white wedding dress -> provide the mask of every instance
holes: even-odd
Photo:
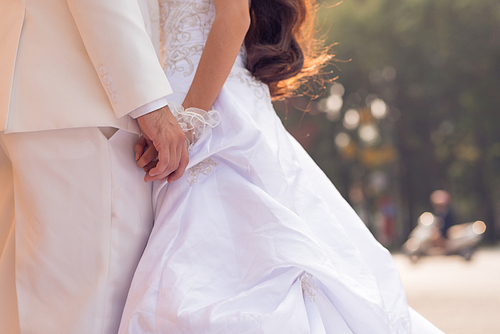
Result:
[[[404,291],[391,255],[374,238],[353,210],[304,150],[285,129],[273,109],[267,86],[253,78],[244,66],[244,54],[242,50],[213,108],[220,113],[220,123],[213,128],[209,125],[190,151],[190,167],[181,179],[171,184],[159,182],[154,185],[155,224],[146,249],[135,274],[121,323],[120,333],[229,333],[262,333],[277,334],[308,333],[362,334],[381,333],[443,333],[408,307]],[[180,104],[190,85],[215,13],[211,0],[161,0],[162,40],[162,59],[166,73],[175,93],[168,98]],[[213,121],[218,115],[213,113],[206,116]]]

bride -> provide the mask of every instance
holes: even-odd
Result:
[[[271,98],[286,94],[300,78],[314,72],[326,56],[312,56],[307,32],[314,12],[311,0],[252,0],[249,11],[249,0],[160,0],[162,32],[162,63],[175,93],[169,97],[174,114],[186,132],[190,151],[190,163],[185,174],[176,182],[155,182],[153,195],[155,224],[146,249],[135,274],[121,321],[120,333],[337,333],[442,333],[407,305],[405,294],[396,268],[389,252],[380,245],[320,169],[285,129],[272,108]],[[150,153],[144,154],[145,140],[137,144],[138,164],[148,172],[155,164]]]

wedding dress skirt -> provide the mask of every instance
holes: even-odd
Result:
[[[199,139],[191,148],[189,168],[181,179],[171,184],[156,182],[154,188],[155,224],[146,249],[135,274],[122,319],[120,333],[267,333],[271,334],[308,333],[362,334],[379,333],[442,333],[408,307],[403,287],[390,253],[379,244],[353,210],[311,158],[286,130],[273,109],[267,86],[254,79],[244,67],[242,52],[213,107],[220,114],[220,124],[212,128],[208,125]],[[214,15],[213,5],[207,0],[162,1],[163,59],[166,72],[175,93],[168,98],[180,104],[189,87]]]

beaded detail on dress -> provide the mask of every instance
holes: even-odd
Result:
[[[160,34],[161,44],[161,64],[167,75],[175,74],[180,74],[186,77],[194,75],[195,70],[204,48],[205,42],[209,33],[215,17],[215,8],[212,0],[185,1],[173,0],[160,0],[161,17],[160,18],[161,29]],[[265,84],[255,78],[251,74],[245,67],[246,51],[244,46],[242,46],[235,64],[232,69],[228,77],[229,80],[235,80],[248,86],[253,92],[258,99],[268,99],[270,102],[270,96],[268,88]]]
[[[170,71],[179,72],[186,76],[192,75],[197,65],[193,61],[193,56],[200,56],[204,47],[204,43],[209,32],[215,16],[215,11],[211,0],[201,0],[197,2],[190,1],[168,0],[160,0],[160,5],[161,13],[160,20],[161,28],[160,32],[161,58],[161,63],[164,69],[167,73]]]
[[[409,334],[410,332],[410,320],[404,317],[402,317],[398,318],[396,314],[392,312],[388,312],[389,321],[389,325],[391,329],[396,329],[397,327],[397,333],[400,334]],[[398,321],[400,324],[399,328],[398,326]]]
[[[209,175],[213,167],[217,165],[215,161],[211,158],[209,157],[197,164],[190,168],[187,172],[188,173],[187,182],[193,185],[198,182],[198,178],[199,174]]]
[[[251,73],[245,68],[241,68],[237,70],[233,68],[231,72],[228,77],[230,79],[235,79],[251,88],[257,99],[270,99],[270,95],[269,90],[266,85],[251,75]]]
[[[312,302],[316,302],[317,301],[317,297],[316,292],[318,291],[318,287],[316,285],[313,280],[313,276],[309,273],[308,272],[304,272],[300,277],[301,284],[303,293],[303,295],[308,297]]]

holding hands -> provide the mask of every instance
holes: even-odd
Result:
[[[213,127],[218,123],[218,119],[214,114],[203,112],[205,110],[210,110],[229,74],[237,56],[250,25],[250,18],[248,0],[214,0],[216,11],[216,16],[212,25],[192,83],[182,104],[187,111],[192,107],[197,110],[194,114],[202,110],[199,129],[203,130],[205,125]],[[135,145],[135,153],[138,166],[144,169],[146,173],[144,180],[148,182],[166,179],[168,184],[181,178],[188,164],[189,160],[186,144],[186,135],[179,123],[168,107],[165,107],[137,118],[143,136]],[[192,144],[196,138],[196,125],[189,122],[191,127],[186,128],[188,137],[188,144]],[[189,119],[194,113],[188,113]],[[194,115],[194,121],[200,117]]]
[[[139,167],[144,169],[146,173],[144,180],[148,182],[166,179],[168,183],[178,180],[183,174],[188,164],[189,160],[184,133],[180,125],[167,106],[137,118],[138,124],[144,136],[134,145],[135,154],[135,158]]]

